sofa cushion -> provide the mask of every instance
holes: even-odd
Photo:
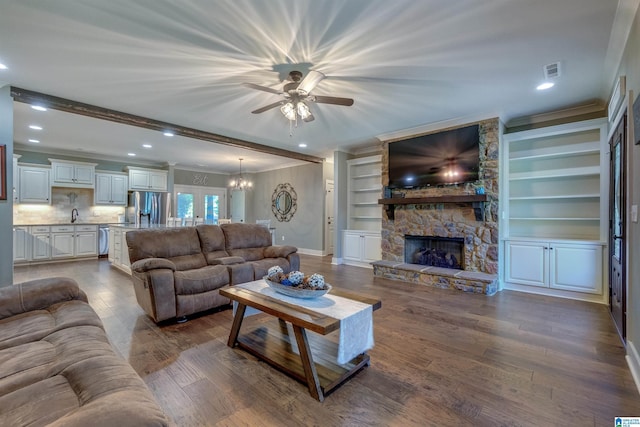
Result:
[[[247,260],[250,260],[243,255],[237,250],[253,248],[258,250],[252,252],[251,260],[264,258],[262,252],[264,247],[271,246],[272,242],[271,235],[268,229],[262,225],[241,223],[234,223],[230,224],[224,224],[220,226],[225,236],[226,249],[230,256],[241,256]]]
[[[182,271],[177,271],[174,273],[175,281],[175,291],[176,295],[181,295],[198,294],[209,291],[215,290],[229,283],[229,276],[227,268],[221,265],[207,266],[198,269]]]
[[[130,231],[126,233],[126,237],[129,253],[131,264],[143,258],[167,258],[175,264],[177,270],[185,270],[203,267],[207,265],[206,261],[200,246],[200,241],[195,227],[183,227],[182,228],[164,229],[150,229]]]
[[[216,259],[229,256],[225,249],[225,239],[224,234],[219,226],[206,224],[195,226],[200,239],[201,248],[206,258],[208,264],[216,264]]]

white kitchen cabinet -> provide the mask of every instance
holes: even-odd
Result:
[[[29,252],[30,245],[29,244],[29,232],[28,227],[13,227],[13,259],[15,263],[28,261],[30,257]]]
[[[603,272],[603,246],[598,243],[582,243],[555,241],[507,241],[505,249],[505,280],[507,284],[519,285],[595,294],[602,294]]]
[[[92,163],[77,162],[54,159],[50,159],[53,177],[52,178],[52,186],[57,186],[81,188],[94,188],[95,166],[98,164]]]
[[[167,191],[168,186],[167,183],[168,173],[167,171],[142,168],[128,167],[129,179],[129,190],[150,191]]]
[[[75,229],[74,244],[74,256],[78,257],[91,256],[98,256],[98,230],[96,225],[76,225]]]
[[[73,225],[67,226],[51,226],[51,237],[52,251],[51,256],[53,259],[58,258],[69,258],[74,256],[75,230]]]
[[[19,165],[19,181],[18,198],[20,203],[39,203],[50,204],[51,197],[50,174],[50,167],[46,166],[26,165]]]
[[[97,205],[109,205],[126,206],[128,202],[127,198],[128,184],[128,177],[126,174],[108,173],[95,173],[96,181],[94,195],[94,203]]]
[[[110,239],[109,260],[113,266],[129,274],[131,273],[130,265],[130,261],[128,253],[128,248],[126,242],[126,233],[132,230],[121,227],[116,227],[112,226],[110,229]]]
[[[31,243],[32,249],[30,260],[40,261],[45,260],[49,260],[51,257],[50,226],[30,226]]]
[[[346,264],[371,268],[370,262],[381,260],[381,237],[380,233],[366,230],[344,230],[343,235],[343,259]]]

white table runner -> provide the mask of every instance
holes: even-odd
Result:
[[[306,299],[291,297],[276,292],[263,281],[259,280],[234,286],[266,295],[288,303],[291,303],[340,320],[338,351],[336,358],[338,364],[345,364],[358,355],[374,347],[372,314],[373,310],[371,305],[334,295],[330,292],[321,297],[313,299]],[[251,307],[246,307],[245,317],[262,312]],[[237,302],[233,301],[234,313],[237,307]],[[295,345],[295,340],[291,343]]]

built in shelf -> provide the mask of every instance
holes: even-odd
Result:
[[[399,198],[387,198],[378,200],[379,204],[384,205],[390,220],[394,220],[395,205],[407,205],[414,204],[418,205],[425,204],[450,204],[448,203],[460,204],[471,203],[474,209],[477,221],[484,221],[484,204],[487,200],[487,195],[473,195],[453,195],[437,196],[421,197]]]

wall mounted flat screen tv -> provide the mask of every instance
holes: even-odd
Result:
[[[479,124],[438,133],[425,135],[394,142],[389,144],[389,188],[408,188],[455,184],[474,181],[478,181],[479,163]]]

